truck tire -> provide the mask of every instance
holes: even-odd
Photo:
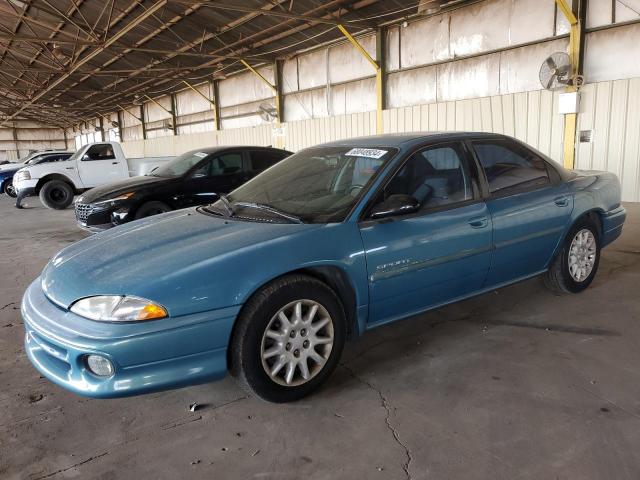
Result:
[[[168,212],[172,210],[169,206],[162,202],[156,201],[151,201],[145,203],[139,207],[135,215],[135,219],[139,219],[158,214]]]
[[[4,193],[13,198],[17,197],[17,193],[13,184],[12,180],[10,180],[5,183],[3,188],[4,192]]]
[[[66,182],[59,180],[50,180],[43,185],[40,190],[39,195],[41,201],[44,206],[51,209],[62,210],[68,207],[72,203],[74,195],[73,188]]]

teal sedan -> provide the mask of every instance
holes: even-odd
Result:
[[[620,235],[625,218],[618,179],[611,173],[568,171],[530,147],[508,136],[482,133],[417,133],[341,140],[300,151],[272,167],[211,205],[163,214],[111,229],[69,246],[56,255],[27,290],[22,301],[27,356],[42,375],[68,390],[92,397],[111,397],[140,394],[220,379],[229,372],[247,389],[267,401],[288,402],[308,395],[326,381],[337,365],[346,341],[373,328],[538,275],[556,292],[579,293],[588,287],[597,272],[601,250]]]

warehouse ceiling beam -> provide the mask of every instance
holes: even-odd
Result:
[[[578,15],[566,0],[556,0],[556,3],[570,24],[569,49],[569,55],[571,63],[573,75],[573,83],[566,88],[567,92],[577,92],[579,86],[577,80],[578,76],[582,74],[582,68],[581,61],[584,55],[583,26],[584,17],[586,14],[586,4],[587,0],[576,0]],[[563,161],[565,168],[573,169],[575,162],[577,118],[577,113],[564,114],[564,150]]]
[[[208,8],[235,11],[249,13],[257,13],[261,15],[278,17],[292,20],[296,20],[309,23],[334,25],[332,26],[338,26],[340,22],[334,19],[321,17],[317,17],[306,14],[296,14],[275,9],[268,10],[240,5],[226,4],[207,2],[204,4]],[[361,22],[358,22],[358,25],[366,27],[372,27],[372,25]],[[180,3],[184,3],[189,0],[170,0],[173,2]]]
[[[376,72],[376,133],[381,134],[383,133],[383,116],[382,114],[384,106],[383,75],[383,69],[380,63],[373,59],[360,43],[350,34],[342,24],[338,24],[338,29],[356,49],[374,68]]]
[[[105,48],[117,41],[166,4],[168,0],[159,0],[144,12],[115,33],[100,47],[93,50],[87,55],[80,59],[70,68],[69,72],[60,75],[57,80],[51,82],[48,86],[43,89],[28,102],[30,104],[36,101],[47,93],[51,89],[62,83],[65,79],[69,77],[70,73],[78,69],[83,65],[104,51]],[[23,110],[23,106],[6,120],[11,120]]]
[[[235,54],[242,54],[250,51],[254,48],[270,44],[272,42],[300,32],[310,27],[310,24],[303,24],[289,29],[283,30],[287,23],[292,21],[288,20],[282,23],[277,24],[263,31],[257,32],[234,43],[226,46],[227,49],[236,48],[233,52]],[[323,16],[323,18],[334,17],[339,17],[349,11],[341,6],[347,0],[334,0],[330,2],[306,12],[306,14],[313,14],[331,8],[337,7],[337,9]],[[136,91],[139,92],[143,88],[153,88],[165,83],[177,80],[180,75],[175,75],[161,79],[154,82],[150,80],[120,92],[119,95],[126,95]],[[263,33],[278,31],[279,33],[265,39],[257,41],[248,47],[238,46],[265,34]],[[377,2],[379,0],[362,0],[352,5],[351,11],[354,11]],[[221,61],[217,59],[195,67],[192,69],[204,68],[217,65]],[[92,95],[87,95],[83,100],[89,99]],[[210,53],[216,53],[220,49]],[[117,84],[117,82],[110,85],[109,86]]]

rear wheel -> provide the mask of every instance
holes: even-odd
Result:
[[[598,227],[589,219],[585,218],[576,222],[567,236],[562,249],[557,256],[544,278],[546,287],[557,293],[579,293],[589,286],[596,274],[599,265],[600,253],[600,239]]]
[[[47,208],[61,210],[67,208],[72,203],[74,194],[73,189],[68,183],[60,180],[50,180],[41,187],[39,194],[40,199],[43,205]]]
[[[16,190],[13,184],[12,180],[8,180],[3,187],[4,193],[11,197],[15,198],[17,195]]]
[[[136,212],[135,219],[139,219],[171,211],[172,209],[167,205],[162,202],[156,201],[151,201],[143,204]]]
[[[240,315],[230,345],[230,372],[245,389],[265,400],[278,403],[294,401],[309,395],[329,377],[337,365],[344,346],[346,331],[345,315],[339,298],[326,284],[314,278],[303,275],[289,275],[276,280],[259,291],[247,302]]]

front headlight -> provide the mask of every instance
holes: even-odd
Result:
[[[70,307],[71,311],[76,314],[95,321],[118,322],[125,322],[151,320],[165,318],[168,314],[165,308],[148,300],[132,296],[123,296],[103,295],[84,298],[77,301]]]
[[[133,196],[135,192],[129,192],[116,197],[100,201],[94,202],[91,204],[95,207],[99,208],[103,208],[109,206],[115,206],[116,203],[120,201],[126,200]]]
[[[32,179],[29,171],[18,171],[15,175],[15,182],[23,181]]]

